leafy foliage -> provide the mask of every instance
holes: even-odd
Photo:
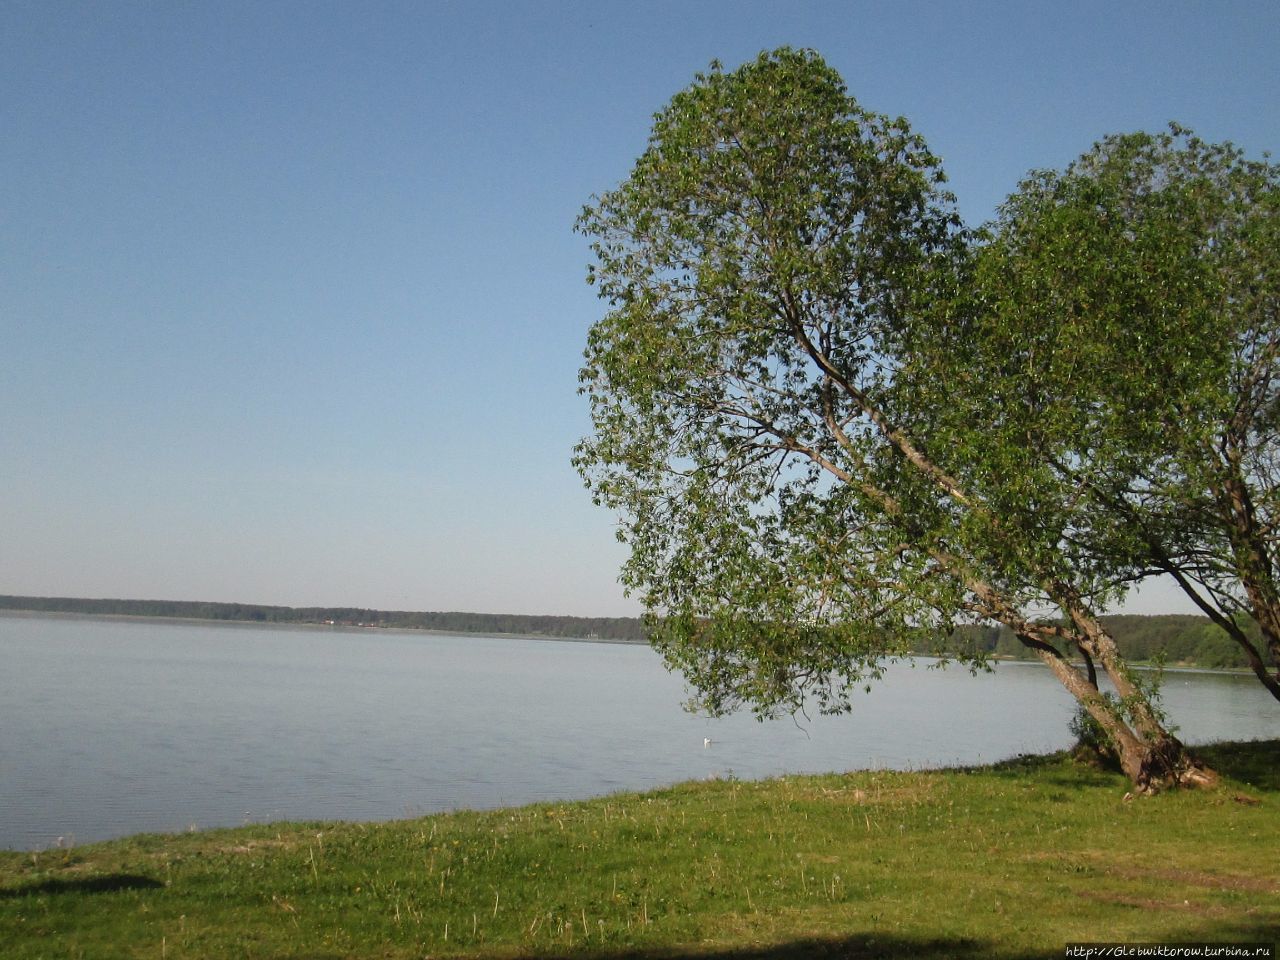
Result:
[[[1168,133],[1109,136],[1064,171],[1035,173],[1006,203],[981,254],[975,282],[983,305],[970,336],[969,362],[1033,449],[1044,452],[1058,483],[1077,489],[1081,521],[1071,529],[1075,554],[1094,566],[1102,588],[1120,594],[1129,583],[1157,571],[1171,574],[1219,627],[1230,633],[1259,677],[1280,697],[1280,592],[1277,587],[1280,483],[1277,460],[1277,354],[1280,338],[1280,167],[1249,160],[1233,144],[1207,144],[1175,125]],[[1262,664],[1269,648],[1273,675]]]
[[[650,142],[628,180],[587,207],[577,225],[595,241],[591,277],[611,310],[591,329],[582,376],[596,431],[578,450],[577,464],[598,502],[620,513],[631,554],[622,578],[655,616],[657,645],[714,712],[748,704],[761,714],[799,709],[810,696],[822,710],[845,710],[849,690],[877,674],[884,659],[963,623],[1001,622],[1042,658],[1116,744],[1137,787],[1202,778],[1168,731],[1094,611],[1124,588],[1113,572],[1137,555],[1130,531],[1095,509],[1096,492],[1072,473],[1104,462],[1125,485],[1141,468],[1125,456],[1132,432],[1115,413],[1156,389],[1131,376],[1121,389],[1079,402],[1095,357],[1120,372],[1106,346],[1128,319],[1128,303],[1066,311],[1080,326],[1080,350],[1059,350],[1060,330],[1035,330],[1020,294],[1058,276],[1063,253],[1049,252],[1043,276],[962,232],[937,159],[905,123],[865,111],[816,54],[781,48],[726,74],[715,64],[656,116]],[[1156,203],[1150,234],[1125,222],[1088,249],[1081,271],[1106,272],[1112,251],[1135,247],[1148,255],[1131,268],[1153,285],[1138,306],[1159,330],[1160,303],[1170,295],[1196,303],[1195,260],[1165,243],[1163,207]],[[1032,219],[1032,248],[1098,233],[1091,210],[1050,203],[1058,221]],[[1176,348],[1154,340],[1145,371],[1188,365]],[[1095,660],[1117,688],[1117,703],[1101,696]],[[1017,249],[1020,235],[1010,229],[988,246]],[[1067,662],[1078,653],[1086,672]]]
[[[632,550],[622,578],[656,612],[654,642],[703,694],[703,705],[716,712],[747,702],[763,713],[797,708],[807,692],[827,711],[845,708],[847,688],[877,674],[882,653],[906,650],[938,627],[957,587],[911,541],[879,492],[853,480],[892,455],[890,444],[851,396],[883,391],[905,316],[932,281],[935,264],[957,245],[957,223],[937,160],[904,121],[866,112],[848,95],[839,77],[814,54],[783,49],[726,74],[714,65],[656,116],[649,145],[626,182],[583,211],[578,228],[593,238],[597,261],[590,278],[613,309],[591,330],[582,381],[592,405],[596,434],[581,445],[576,460],[597,500],[627,517],[623,537]]]

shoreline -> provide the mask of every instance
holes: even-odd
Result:
[[[301,621],[296,622],[166,616],[162,615],[86,613],[57,611],[10,609],[0,609],[0,618],[42,618],[84,621],[224,626],[241,629],[272,629],[306,631],[323,631],[356,635],[379,633],[489,639],[511,639],[637,646],[649,646],[648,641],[623,639],[506,632],[445,630],[437,628],[348,624]],[[1192,673],[1252,677],[1252,672],[1246,667],[1204,667],[1182,662],[1156,667],[1148,661],[1131,661],[1131,667],[1147,672],[1160,669],[1165,673]],[[999,664],[1022,664],[1044,667],[1039,661],[992,654],[987,660]],[[957,658],[921,653],[895,658],[905,660],[953,660]]]
[[[1280,887],[1280,871],[1258,852],[1278,826],[1280,740],[1217,743],[1204,752],[1225,779],[1217,788],[1131,799],[1125,777],[1072,762],[1060,754],[922,772],[877,771],[687,782],[648,791],[383,821],[288,821],[174,834],[134,834],[114,840],[35,852],[0,852],[0,937],[15,960],[48,956],[52,942],[90,956],[115,956],[128,944],[147,956],[420,958],[424,956],[743,957],[772,960],[824,957],[966,960],[1061,956],[1062,943],[1087,942],[1101,930],[1123,942],[1274,942],[1280,907],[1268,894]]]
[[[11,609],[0,609],[0,617],[19,619],[37,619],[42,618],[85,621],[223,626],[244,629],[274,629],[308,631],[320,631],[358,635],[374,633],[445,636],[465,638],[514,639],[632,645],[648,645],[648,641],[592,637],[584,637],[490,631],[462,631],[433,628],[329,623],[306,621],[289,622],[166,616],[162,615],[80,613],[76,612]]]

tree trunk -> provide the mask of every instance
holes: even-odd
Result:
[[[1084,651],[1086,657],[1098,656],[1130,713],[1139,719],[1131,726],[1117,709],[1083,673],[1064,659],[1039,645],[1033,645],[1038,656],[1097,723],[1107,737],[1122,770],[1139,793],[1149,794],[1177,786],[1206,787],[1217,783],[1217,774],[1195,759],[1181,742],[1166,730],[1155,715],[1145,694],[1132,684],[1122,663],[1114,676],[1106,661],[1115,659],[1106,650]],[[1101,637],[1114,649],[1114,641],[1098,627]]]
[[[1265,614],[1249,611],[1262,630],[1263,648],[1269,652],[1275,665],[1274,672],[1268,667],[1260,651],[1251,641],[1234,617],[1234,611],[1221,601],[1207,599],[1166,554],[1159,553],[1159,566],[1175,580],[1188,598],[1216,625],[1230,636],[1243,650],[1250,668],[1261,683],[1276,699],[1280,701],[1280,604],[1265,608]]]
[[[1010,627],[1052,670],[1110,738],[1125,773],[1140,792],[1149,793],[1180,785],[1209,785],[1217,780],[1216,774],[1193,759],[1183,744],[1165,730],[1144,692],[1132,681],[1127,667],[1114,642],[1068,584],[1051,580],[1041,584],[1051,598],[1069,615],[1075,634],[1072,640],[1090,665],[1099,662],[1115,686],[1124,710],[1111,703],[1090,680],[1054,652],[1045,641],[1034,635],[1034,628],[994,586],[939,544],[927,548],[928,554],[963,581],[988,615]],[[974,503],[959,482],[932,460],[830,361],[830,357],[811,340],[794,306],[788,306],[783,316],[799,345],[816,363],[830,384],[838,385],[895,449],[951,500],[989,520],[995,532],[1004,534],[1004,526],[983,505]],[[874,483],[856,478],[810,452],[811,459],[845,483],[853,483],[882,505],[888,515],[901,518],[903,509],[894,497]],[[826,419],[829,431],[843,449],[857,453],[843,429],[828,412]],[[785,436],[792,449],[805,450],[793,437]],[[1125,712],[1135,720],[1132,728],[1124,718]]]
[[[1264,534],[1261,530],[1252,493],[1241,466],[1243,456],[1239,439],[1234,434],[1228,438],[1222,489],[1218,491],[1219,506],[1225,514],[1236,575],[1248,598],[1250,613],[1259,626],[1263,643],[1276,670],[1276,678],[1280,680],[1280,590],[1275,579],[1276,573]],[[1260,680],[1280,699],[1276,686],[1267,682],[1266,673],[1251,663]],[[1252,651],[1252,647],[1245,643],[1247,650]]]

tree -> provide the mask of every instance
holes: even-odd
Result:
[[[1093,612],[1094,571],[1067,546],[1065,525],[1077,515],[1050,464],[1028,462],[1014,435],[983,422],[941,415],[948,397],[932,377],[950,337],[973,314],[971,249],[936,158],[905,121],[867,112],[848,95],[839,76],[812,52],[779,49],[728,73],[715,64],[657,114],[648,147],[625,182],[587,207],[578,222],[597,255],[589,276],[611,309],[590,331],[581,383],[590,400],[595,431],[578,449],[576,462],[597,502],[621,513],[620,536],[631,548],[621,579],[651,610],[655,645],[698,691],[701,705],[717,713],[746,704],[763,714],[800,708],[809,697],[825,712],[847,709],[849,691],[879,674],[885,659],[967,622],[1005,624],[1042,659],[1106,732],[1133,782],[1144,790],[1206,776],[1168,732]],[[1120,696],[1112,700],[1100,692],[1094,663],[1107,672]],[[1062,615],[1053,623],[1034,615],[1047,607]],[[969,410],[991,409],[989,402],[973,398]],[[1072,653],[1086,657],[1087,670],[1070,663]],[[980,399],[980,382],[964,388]]]
[[[1034,418],[1021,417],[1028,441],[1047,451],[1061,481],[1081,489],[1094,516],[1078,531],[1078,545],[1118,587],[1158,572],[1170,575],[1208,617],[1239,645],[1258,680],[1280,700],[1280,487],[1278,355],[1280,348],[1280,167],[1249,160],[1232,144],[1209,145],[1177,125],[1161,135],[1135,134],[1108,137],[1062,172],[1042,172],[1028,179],[1002,209],[977,271],[987,321],[970,335],[987,342],[976,368],[988,383],[1017,389],[1001,371],[1012,368],[1035,387]],[[1020,339],[1001,336],[1017,325]]]

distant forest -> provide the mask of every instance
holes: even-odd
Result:
[[[594,618],[480,613],[387,611],[358,608],[293,607],[214,602],[0,596],[0,610],[67,613],[84,615],[133,616],[289,624],[327,624],[385,628],[430,630],[453,633],[512,634],[566,638],[642,642],[647,638],[640,618]]]
[[[210,602],[0,596],[0,610],[75,614],[156,617],[289,624],[327,624],[384,628],[432,630],[451,633],[508,634],[542,637],[644,642],[647,634],[640,618],[594,618],[481,613],[385,611],[359,608],[292,607]],[[1162,657],[1167,664],[1219,668],[1244,668],[1248,666],[1238,645],[1206,618],[1192,615],[1114,615],[1101,618],[1128,660],[1146,663]],[[1021,644],[1007,627],[961,627],[950,639],[916,652],[934,654],[944,650],[981,652],[1014,659],[1033,659],[1033,654]]]
[[[1240,646],[1231,639],[1226,632],[1204,616],[1180,615],[1111,615],[1098,618],[1115,639],[1124,657],[1132,663],[1146,663],[1162,660],[1168,666],[1192,666],[1216,669],[1236,668],[1247,669],[1248,663]],[[982,651],[996,656],[1024,660],[1035,659],[1034,653],[1022,645],[1009,628],[993,627],[965,627],[957,630],[949,646],[951,650]],[[1249,620],[1246,630],[1256,638],[1259,633],[1258,626]]]

